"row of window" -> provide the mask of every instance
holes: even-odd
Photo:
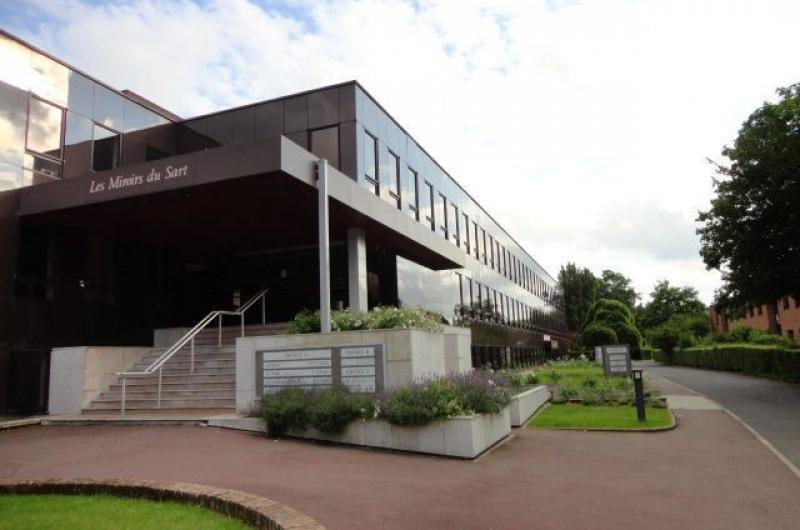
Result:
[[[440,234],[444,239],[448,240],[485,265],[532,293],[545,299],[552,299],[553,289],[539,278],[530,268],[483,228],[465,212],[460,212],[458,206],[434,188],[433,184],[424,178],[420,180],[419,173],[409,166],[407,174],[409,181],[406,186],[407,196],[402,198],[401,172],[400,157],[390,150],[383,180],[388,183],[388,198],[397,208],[402,210],[404,201],[410,214],[417,220],[430,226],[431,230]],[[378,142],[376,137],[365,131],[364,138],[364,177],[367,184],[376,195],[381,196],[378,157]]]
[[[461,307],[472,307],[479,308],[485,313],[491,313],[495,319],[512,326],[523,327],[534,326],[554,330],[562,330],[562,320],[554,316],[531,307],[513,298],[459,273],[456,273],[459,285],[459,301]]]
[[[746,311],[746,315],[751,318],[757,315],[759,316],[763,315],[763,306],[757,306],[756,308],[748,307]],[[784,296],[781,300],[782,308],[785,310],[789,310],[791,307],[791,302],[792,298],[788,296]],[[795,309],[800,309],[800,300],[795,299],[793,304]]]

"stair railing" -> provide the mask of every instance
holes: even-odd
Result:
[[[157,408],[161,408],[162,378],[162,372],[164,364],[186,345],[190,343],[190,373],[194,373],[195,337],[215,320],[217,320],[218,336],[218,346],[222,346],[222,320],[224,316],[240,316],[241,337],[245,337],[245,313],[258,302],[261,302],[261,317],[262,324],[266,324],[266,303],[265,299],[268,289],[263,288],[235,311],[217,310],[210,312],[148,366],[142,370],[132,371],[116,372],[117,376],[121,378],[122,385],[121,408],[121,415],[125,416],[126,396],[126,379],[131,376],[147,376],[158,372]]]

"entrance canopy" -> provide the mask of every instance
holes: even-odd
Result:
[[[315,182],[315,156],[281,135],[256,143],[221,147],[22,189],[20,215],[31,222],[67,226],[173,248],[225,253],[246,252],[315,245],[317,241],[317,194]],[[330,216],[330,241],[345,240],[347,229],[358,228],[363,230],[370,245],[375,245],[434,270],[464,267],[464,255],[459,249],[410,217],[374,195],[332,167],[329,172]]]

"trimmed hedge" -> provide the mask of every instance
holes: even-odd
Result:
[[[712,346],[701,346],[675,351],[668,355],[658,352],[654,355],[654,359],[668,364],[691,367],[736,372],[790,382],[800,383],[800,350],[757,345],[733,344],[720,344]]]

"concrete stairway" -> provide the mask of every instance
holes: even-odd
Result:
[[[191,372],[191,355],[188,345],[170,358],[163,366],[160,407],[158,400],[158,372],[145,376],[128,376],[126,384],[126,413],[139,414],[194,414],[211,415],[230,414],[235,411],[235,339],[241,335],[241,327],[235,326],[222,328],[222,345],[218,347],[218,332],[216,327],[210,326],[195,337],[194,372]],[[119,379],[83,410],[83,414],[118,414],[121,408],[122,385]],[[246,326],[245,336],[259,336],[286,333],[287,323]],[[131,369],[143,370],[162,354],[166,349],[154,349]]]

